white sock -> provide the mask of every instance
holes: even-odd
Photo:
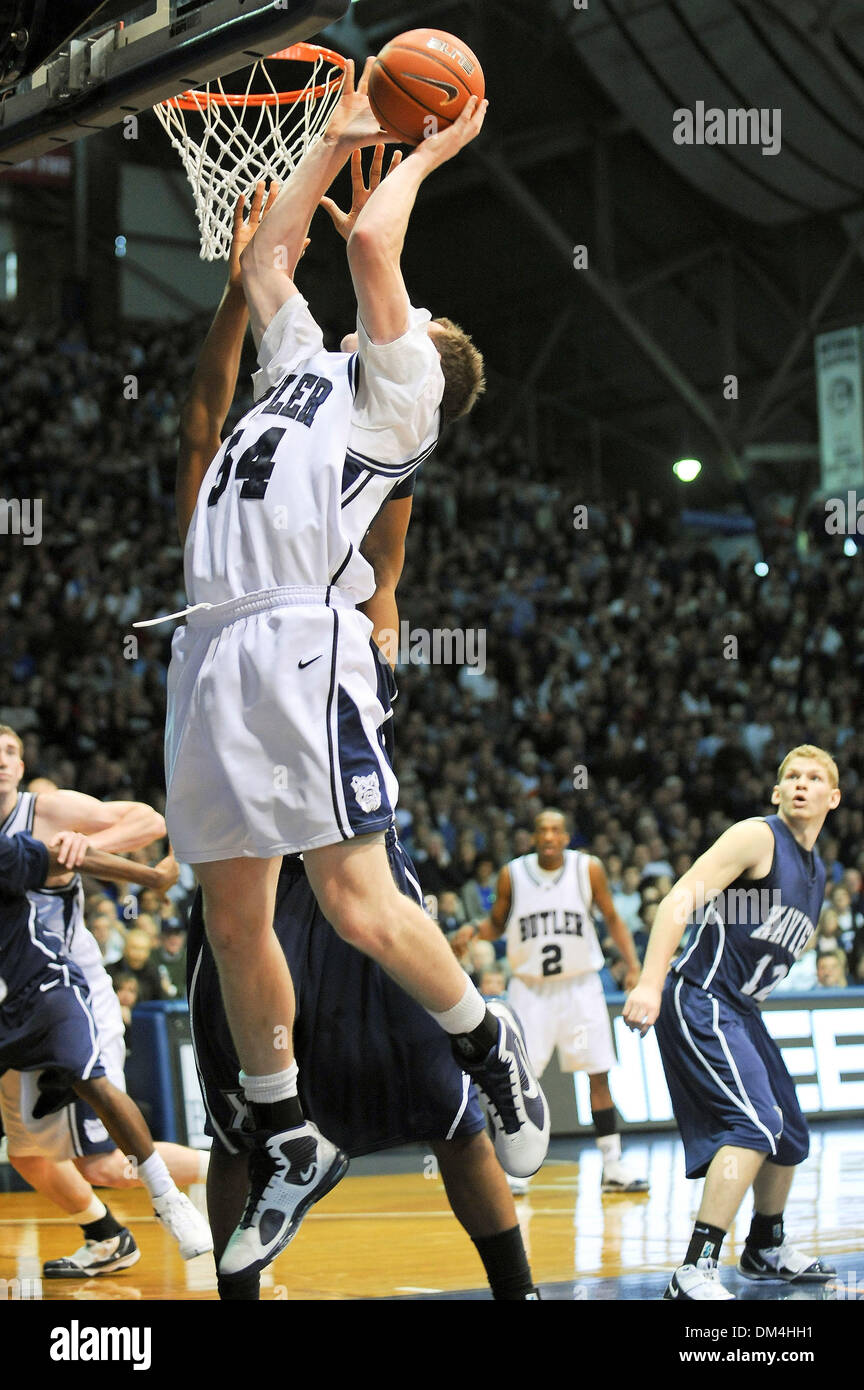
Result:
[[[486,1014],[486,1003],[470,979],[466,979],[464,993],[457,1004],[442,1013],[426,1010],[444,1031],[451,1035],[468,1034],[481,1024]]]
[[[89,1207],[77,1213],[69,1215],[69,1220],[74,1223],[83,1226],[102,1219],[107,1213],[107,1208],[93,1192]]]
[[[151,1197],[155,1199],[164,1195],[175,1186],[162,1157],[155,1150],[149,1158],[137,1166],[137,1176],[147,1189]]]
[[[239,1082],[246,1099],[251,1103],[270,1104],[296,1096],[298,1091],[297,1083],[298,1073],[298,1065],[294,1060],[288,1067],[278,1072],[266,1075],[249,1075],[241,1070],[239,1074]]]
[[[603,1157],[604,1168],[609,1163],[620,1161],[621,1157],[621,1141],[620,1134],[616,1133],[609,1135],[596,1137],[597,1145]]]

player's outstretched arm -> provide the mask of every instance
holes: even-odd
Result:
[[[589,865],[589,875],[593,898],[603,918],[608,931],[627,967],[624,983],[625,989],[630,989],[636,984],[640,971],[639,961],[631,933],[615,909],[604,868],[598,859],[591,857]]]
[[[375,575],[376,589],[372,597],[359,607],[373,624],[373,638],[384,653],[391,666],[395,667],[398,654],[399,619],[396,591],[405,562],[405,544],[412,508],[413,496],[394,499],[386,503],[368,531],[361,548],[361,553],[372,566]]]
[[[494,940],[503,935],[511,909],[512,899],[512,886],[509,867],[505,865],[500,871],[496,887],[496,897],[488,917],[479,923],[476,935],[482,939]]]
[[[247,299],[255,342],[259,346],[268,325],[283,303],[298,292],[292,279],[314,212],[336,176],[353,151],[371,145],[398,142],[396,138],[383,132],[369,105],[367,90],[373,59],[369,59],[355,91],[353,61],[347,63],[342,93],[322,136],[305,152],[285,183],[265,227],[241,256],[244,290]]]
[[[408,296],[401,273],[400,262],[406,231],[419,187],[432,171],[454,156],[480,133],[488,104],[472,96],[455,123],[446,130],[424,140],[371,194],[361,211],[348,240],[348,258],[361,321],[371,341],[378,344],[394,341],[405,333],[410,325]]]
[[[240,257],[278,197],[279,186],[272,183],[265,197],[265,186],[262,182],[257,185],[250,207],[248,221],[245,217],[245,198],[241,195],[235,207],[228,282],[199,356],[181,415],[175,498],[180,540],[184,541],[196,504],[202,481],[221,444],[221,433],[236,390],[243,345],[248,323],[248,311],[243,290]]]
[[[737,823],[722,834],[711,848],[700,857],[673,887],[660,904],[651,931],[640,979],[626,1001],[623,1013],[625,1022],[644,1036],[659,1014],[662,990],[672,957],[693,914],[700,912],[711,899],[741,876],[752,870],[773,851],[773,835],[764,820],[753,819]]]
[[[35,823],[40,834],[47,837],[67,829],[87,836],[92,848],[120,854],[143,848],[166,834],[165,819],[155,809],[144,803],[128,801],[104,802],[81,792],[61,789],[42,793],[37,797]]]

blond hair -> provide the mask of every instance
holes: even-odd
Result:
[[[23,759],[24,748],[22,739],[16,731],[10,726],[4,724],[0,724],[0,737],[4,736],[8,736],[14,739],[18,746],[19,754]]]
[[[454,420],[470,412],[479,396],[485,389],[484,365],[482,356],[467,333],[459,326],[446,317],[440,317],[433,320],[444,332],[433,335],[433,341],[439,353],[445,381],[445,387],[441,403],[441,412],[445,421]]]
[[[790,761],[797,759],[810,759],[820,762],[825,768],[828,773],[831,784],[835,788],[839,786],[839,771],[836,763],[827,751],[815,745],[809,744],[804,744],[795,747],[786,754],[778,769],[777,776],[777,783],[779,784]]]

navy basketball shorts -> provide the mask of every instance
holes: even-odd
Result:
[[[468,1137],[484,1129],[484,1119],[474,1088],[452,1056],[449,1038],[420,1006],[393,983],[373,961],[342,941],[322,915],[298,858],[285,858],[278,885],[274,927],[292,974],[297,1006],[293,1044],[299,1069],[298,1090],[304,1112],[328,1138],[353,1157],[402,1144]],[[190,914],[187,961],[190,1021],[197,1066],[214,1147],[228,1154],[245,1153],[252,1145],[252,1127],[238,1079],[239,1068],[225,1016],[215,963],[204,933],[199,891]],[[392,871],[401,892],[423,903],[413,866],[391,828],[385,838]]]
[[[47,965],[43,974],[24,995],[6,1001],[0,1009],[0,1072],[10,1068],[23,1072],[51,1069],[52,1079],[62,1091],[63,1082],[103,1077],[105,1073],[96,1026],[89,1004],[89,995],[83,974],[69,961],[61,966]]]
[[[809,1131],[799,1105],[793,1081],[759,1013],[739,1011],[712,994],[671,972],[667,978],[655,1030],[674,1112],[684,1145],[687,1178],[703,1177],[716,1151],[726,1145],[766,1152],[769,1161],[785,1166],[798,1165],[809,1153]]]

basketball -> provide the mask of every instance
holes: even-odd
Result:
[[[484,97],[485,81],[478,59],[464,43],[452,34],[426,28],[409,31],[392,39],[379,53],[371,73],[368,92],[370,103],[383,128],[408,143],[416,145],[427,136],[449,127],[456,120],[470,96]]]

